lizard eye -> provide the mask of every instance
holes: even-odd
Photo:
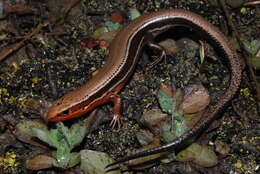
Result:
[[[65,116],[69,114],[69,110],[64,110],[62,113],[63,116]]]

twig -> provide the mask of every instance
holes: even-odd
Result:
[[[0,53],[0,62],[4,59],[9,55],[23,46],[26,41],[30,39],[35,35],[39,33],[42,29],[43,28],[50,24],[54,24],[58,21],[64,18],[71,8],[79,2],[81,0],[68,0],[68,3],[62,8],[57,12],[51,14],[50,17],[46,20],[38,24],[38,25],[29,35],[25,36],[25,38],[21,41],[12,46],[8,49],[2,53]]]
[[[0,41],[5,41],[16,40],[20,40],[24,39],[28,37],[28,35],[24,35],[26,36],[15,36],[11,38],[8,38],[0,39]],[[45,34],[48,36],[54,36],[67,35],[68,33],[64,31],[65,32],[61,32],[57,31],[59,32],[50,32]],[[35,38],[35,36],[34,36],[30,39]]]
[[[238,41],[239,46],[243,56],[242,56],[246,65],[247,69],[248,67],[250,79],[252,80],[253,88],[254,88],[256,92],[256,96],[257,100],[260,100],[260,88],[258,88],[256,77],[254,73],[253,68],[248,58],[249,56],[245,48],[240,39],[239,34],[235,27],[233,21],[232,23],[232,18],[227,9],[225,4],[225,0],[219,0],[219,2],[224,12],[228,22],[228,24],[231,28],[234,33],[235,36],[237,41]]]
[[[242,5],[245,6],[251,6],[260,4],[260,0],[255,0],[257,1],[248,2],[246,2]]]
[[[43,27],[48,25],[48,23],[41,23],[31,32],[33,33],[31,33],[24,38],[23,40],[12,46],[3,53],[0,54],[0,61],[1,61],[13,52],[17,50],[23,45],[25,41],[29,40],[32,36],[38,33]]]

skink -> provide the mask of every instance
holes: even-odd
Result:
[[[114,102],[114,116],[112,122],[113,125],[117,123],[120,124],[120,119],[121,101],[118,94],[130,78],[134,71],[140,54],[143,47],[147,45],[152,48],[160,51],[162,53],[157,57],[161,58],[165,56],[163,49],[153,42],[153,38],[171,28],[179,26],[189,27],[211,44],[220,55],[224,59],[228,62],[231,74],[230,82],[228,88],[223,96],[219,100],[217,104],[209,106],[203,113],[202,118],[194,127],[172,142],[157,148],[134,154],[119,160],[109,166],[128,161],[129,160],[175,149],[191,138],[193,138],[200,134],[216,117],[223,107],[234,95],[239,87],[241,79],[241,68],[239,59],[237,55],[231,48],[227,38],[215,27],[200,16],[189,11],[177,9],[166,10],[144,15],[133,21],[121,29],[111,44],[109,51],[109,55],[104,66],[88,81],[81,87],[65,95],[53,103],[47,112],[46,119],[54,122],[66,120],[83,114],[90,111],[96,107],[107,102]]]

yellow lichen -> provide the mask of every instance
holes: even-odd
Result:
[[[6,152],[5,156],[4,157],[0,157],[0,168],[3,168],[5,170],[14,170],[16,166],[18,166],[19,163],[16,160],[16,154],[13,152]]]
[[[245,136],[243,137],[242,138],[242,143],[245,144],[247,143],[247,137]]]
[[[40,78],[36,77],[34,77],[31,79],[32,83],[32,87],[36,87],[35,86],[40,80]]]
[[[237,169],[241,169],[242,167],[243,166],[241,161],[238,161],[234,164]]]
[[[244,7],[240,9],[240,12],[244,15],[248,14],[249,12],[249,8],[246,8]]]
[[[13,66],[14,70],[14,72],[19,71],[17,70],[21,69],[18,63],[16,62],[12,62],[11,65]]]
[[[244,96],[248,98],[252,101],[255,101],[253,97],[252,98],[252,94],[251,94],[249,89],[247,88],[243,88],[245,89],[240,89],[240,93]]]
[[[0,88],[0,103],[4,102],[4,97],[7,97],[11,94],[9,94],[7,89],[5,88]]]
[[[11,104],[15,104],[17,100],[17,98],[13,96],[12,95],[9,99],[8,97],[8,103]]]
[[[241,89],[240,92],[242,94],[247,97],[250,96],[250,93],[248,88],[243,88],[245,89]]]

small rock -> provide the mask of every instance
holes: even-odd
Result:
[[[179,52],[180,50],[177,44],[176,45],[176,41],[172,39],[167,39],[163,41],[158,44],[163,47],[165,50],[166,48],[167,53],[171,54],[175,54]]]
[[[229,146],[226,144],[220,141],[218,141],[214,144],[216,145],[216,151],[223,155],[227,155],[230,151],[231,150]]]

